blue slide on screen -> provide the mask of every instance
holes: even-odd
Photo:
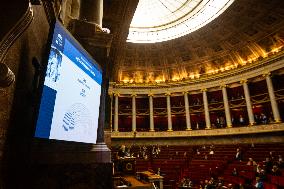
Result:
[[[36,127],[35,136],[41,138],[90,143],[96,143],[100,101],[102,77],[102,72],[98,65],[70,35],[57,21],[55,26],[45,76],[38,117]]]

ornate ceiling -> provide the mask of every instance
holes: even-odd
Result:
[[[210,22],[216,18],[226,10],[234,1],[234,0],[163,0],[139,0],[139,2],[134,15],[131,22],[128,35],[127,42],[140,43],[152,43],[166,41],[170,40],[175,39],[188,34],[197,30]]]
[[[129,27],[138,4],[138,0],[104,0],[104,10],[103,27],[108,27],[113,35],[113,40],[110,55],[110,60],[112,64],[112,68],[111,81],[122,84],[132,85],[161,83],[188,80],[192,80],[214,74],[225,72],[252,64],[258,60],[268,58],[273,54],[283,50],[284,40],[284,4],[282,0],[236,0],[229,6],[225,12],[208,24],[198,30],[179,38],[164,42],[139,44],[126,42],[129,30]],[[71,17],[74,18],[78,15],[78,5],[73,9],[72,4],[76,5],[77,0],[72,0],[71,7]]]
[[[223,72],[241,67],[267,57],[276,52],[283,50],[284,40],[284,4],[282,0],[237,0],[222,14],[217,18],[205,26],[198,30],[183,37],[169,41],[150,44],[135,44],[126,42],[129,26],[137,5],[138,1],[125,1],[125,4],[118,0],[113,0],[105,7],[104,18],[104,22],[105,26],[110,28],[115,37],[113,42],[111,58],[113,65],[113,74],[112,81],[119,83],[130,83],[134,84],[147,83],[151,84],[157,82],[177,81],[197,78],[212,74]]]

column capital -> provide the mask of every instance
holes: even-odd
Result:
[[[227,88],[229,86],[227,84],[224,84],[220,85],[221,90],[223,88]]]
[[[181,93],[184,94],[182,95],[189,94],[189,92],[187,91],[185,91]]]
[[[271,72],[266,72],[261,75],[264,77],[271,76]]]
[[[165,96],[171,96],[171,93],[167,92],[166,94],[165,92]]]
[[[138,95],[134,93],[133,94],[132,92],[131,97],[136,97]]]
[[[201,88],[201,92],[207,92],[209,90],[207,88],[203,88],[202,90]]]
[[[151,93],[150,94],[149,92],[148,97],[153,97],[155,95]]]
[[[121,95],[117,92],[113,92],[114,97],[115,96],[119,96],[118,97]],[[111,95],[111,94],[110,93],[110,95]]]
[[[240,80],[240,82],[241,84],[248,83],[248,80],[246,79],[242,79],[244,80]]]

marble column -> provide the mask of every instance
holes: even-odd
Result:
[[[202,89],[203,97],[204,110],[205,116],[206,128],[204,129],[211,129],[210,115],[209,110],[208,104],[207,93],[207,89]]]
[[[270,76],[270,73],[266,74],[263,75],[265,76],[268,90],[268,92],[271,104],[274,120],[276,123],[280,123],[281,121],[281,119],[279,111],[277,102],[275,96],[273,84]]]
[[[101,27],[102,27],[103,9],[103,0],[81,0],[80,5],[80,20],[87,21],[97,24]]]
[[[170,95],[172,94],[167,93],[166,95],[167,101],[167,110],[168,124],[168,131],[173,131],[172,126],[171,110]]]
[[[136,94],[132,94],[131,97],[132,95],[132,130],[133,132],[136,131]]]
[[[155,131],[154,126],[154,120],[153,105],[153,95],[151,94],[147,95],[149,96],[149,108],[150,116],[149,114],[150,118],[150,131]]]
[[[120,131],[118,129],[118,108],[119,100],[118,96],[120,96],[116,93],[114,94],[115,98],[115,102],[114,113],[114,131],[116,132]]]
[[[244,93],[245,97],[246,104],[248,115],[249,120],[249,124],[250,126],[255,124],[254,116],[253,112],[252,107],[250,96],[249,88],[248,87],[247,80],[242,80],[241,83],[243,86]]]
[[[190,115],[189,110],[188,94],[188,92],[185,92],[183,93],[184,95],[185,108],[186,116],[186,130],[192,130],[191,127]]]
[[[228,128],[232,127],[232,123],[231,118],[230,109],[228,99],[226,87],[228,86],[224,85],[220,87],[222,88],[223,101],[224,103],[225,114],[227,126]]]

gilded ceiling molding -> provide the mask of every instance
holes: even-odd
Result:
[[[204,88],[211,89],[209,88],[219,87],[221,83],[226,85],[236,83],[240,83],[240,80],[258,77],[262,75],[262,73],[267,72],[272,72],[284,68],[284,52],[273,57],[269,58],[269,60],[261,61],[259,63],[253,64],[245,68],[241,68],[224,73],[213,75],[210,77],[202,78],[188,82],[182,83],[178,82],[174,83],[162,84],[158,84],[154,86],[150,85],[148,86],[144,85],[140,86],[139,85],[133,86],[125,86],[117,84],[110,84],[109,91],[116,91],[122,94],[129,94],[133,93],[146,95],[145,94],[153,93],[155,95],[167,93],[181,93],[185,91],[198,91]]]
[[[10,48],[14,43],[29,26],[33,19],[33,12],[31,6],[32,5],[29,5],[25,13],[21,18],[12,28],[4,37],[0,43],[0,62],[3,62],[3,60],[5,57],[7,53]]]

